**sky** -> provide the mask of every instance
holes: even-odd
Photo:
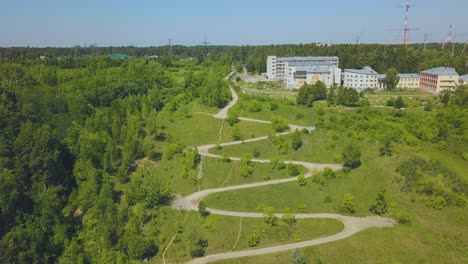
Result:
[[[186,45],[198,45],[206,38],[213,45],[257,45],[311,43],[355,43],[358,38],[360,43],[401,43],[403,38],[404,16],[404,10],[401,6],[405,4],[405,0],[239,0],[232,1],[218,0],[0,0],[0,47],[21,46],[41,47],[52,46],[59,47],[82,46],[94,44],[98,46],[155,46],[166,45],[171,38],[173,44]],[[409,32],[409,42],[423,42],[425,33],[429,42],[442,42],[448,39],[449,25],[452,24],[458,42],[468,41],[468,0],[413,0],[409,18],[409,27],[418,29]]]

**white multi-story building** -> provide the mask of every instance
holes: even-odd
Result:
[[[288,70],[286,76],[286,84],[289,89],[295,88],[299,88],[306,83],[310,84],[314,84],[318,81],[323,82],[327,87],[331,87],[334,85],[339,85],[341,80],[341,69],[334,65],[330,62],[321,62],[319,63],[311,63],[307,66],[288,66]]]
[[[368,66],[366,66],[362,69],[344,69],[344,86],[349,88],[353,88],[357,90],[363,90],[367,88],[378,89],[378,73]]]
[[[267,61],[267,75],[268,79],[272,79],[274,80],[279,79],[286,80],[288,73],[289,67],[302,66],[312,66],[318,63],[326,63],[328,62],[337,67],[339,66],[339,58],[335,56],[319,57],[286,57],[268,56]]]

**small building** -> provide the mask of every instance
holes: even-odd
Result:
[[[397,88],[418,88],[420,85],[420,78],[419,74],[405,73],[401,74],[398,74],[399,78],[399,81],[397,85]]]
[[[378,87],[378,73],[369,66],[366,66],[361,69],[344,69],[344,86],[349,88],[353,88],[357,90],[363,90],[368,88],[377,89]]]
[[[463,85],[468,85],[468,74],[464,75],[463,75],[459,77],[459,81],[460,83],[458,84]]]
[[[439,93],[445,90],[453,91],[459,84],[459,75],[454,68],[444,67],[440,67],[422,71],[420,74],[420,87],[431,92],[435,93]]]
[[[126,54],[110,54],[106,56],[109,58],[112,59],[128,59],[128,55]]]

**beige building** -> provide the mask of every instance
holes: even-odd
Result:
[[[398,88],[419,88],[420,86],[420,78],[419,74],[399,74],[399,81],[397,87]]]
[[[460,85],[468,85],[468,74],[464,75],[463,75],[459,77]]]
[[[431,92],[438,93],[443,92],[441,91],[448,90],[453,91],[459,84],[459,75],[454,68],[443,67],[434,68],[420,72],[420,87]]]

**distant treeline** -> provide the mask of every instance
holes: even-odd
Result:
[[[181,45],[154,47],[97,47],[49,48],[31,48],[27,47],[17,48],[0,48],[0,58],[17,60],[22,59],[37,59],[41,56],[54,60],[64,57],[78,57],[92,55],[105,55],[113,53],[123,53],[133,57],[139,57],[155,55],[160,57],[195,58],[199,62],[203,62],[206,53],[214,60],[222,56],[229,56],[235,64],[246,64],[248,71],[261,73],[266,71],[266,59],[268,55],[285,56],[338,56],[340,60],[340,68],[359,68],[367,65],[379,72],[383,72],[392,67],[403,73],[412,73],[439,66],[454,67],[459,74],[466,74],[468,70],[468,51],[465,44],[444,45],[437,43],[429,43],[425,49],[423,44],[412,44],[406,48],[402,45],[364,44],[357,45],[353,44],[343,44],[328,46],[319,46],[315,44],[283,45],[253,46],[182,46]]]

